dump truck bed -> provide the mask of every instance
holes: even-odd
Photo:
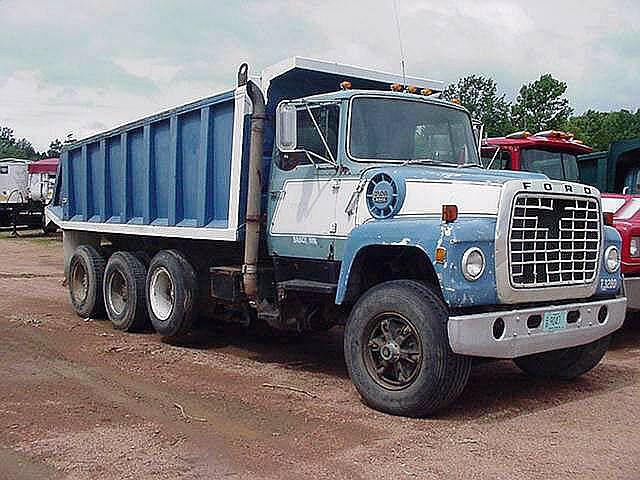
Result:
[[[63,228],[114,233],[236,240],[239,222],[245,121],[249,108],[243,87],[142,119],[77,143],[61,155],[61,177],[51,212]]]

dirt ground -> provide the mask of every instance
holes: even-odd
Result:
[[[62,252],[60,239],[29,238],[11,239],[0,232],[0,479],[198,479],[316,479],[320,478],[521,479],[577,478],[584,479],[640,479],[640,329],[627,328],[617,333],[604,363],[582,378],[570,383],[531,380],[507,361],[477,364],[463,397],[448,411],[433,419],[407,419],[380,414],[363,405],[348,378],[343,359],[341,330],[301,338],[266,339],[253,336],[237,325],[209,325],[202,328],[195,343],[182,346],[163,344],[155,333],[127,334],[113,330],[108,321],[80,319],[72,313],[62,281]],[[301,392],[268,385],[292,386]]]

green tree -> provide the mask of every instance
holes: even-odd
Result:
[[[0,127],[0,158],[17,158],[30,159],[34,160],[40,158],[39,154],[28,140],[24,138],[18,139],[15,138],[13,129],[6,127]]]
[[[522,129],[534,132],[552,129],[558,129],[565,125],[573,110],[564,96],[567,89],[567,84],[554,78],[551,74],[544,74],[538,80],[522,86],[516,99],[511,109],[511,120],[516,129]]]
[[[485,132],[488,137],[502,136],[512,132],[513,130],[510,120],[510,105],[504,95],[498,95],[496,82],[491,78],[475,75],[469,75],[459,79],[457,83],[449,85],[443,92],[443,97],[448,100],[459,99],[461,104],[470,111],[473,118],[481,121],[485,126]]]
[[[46,153],[46,157],[50,158],[53,157],[59,157],[62,151],[64,145],[62,141],[57,138],[50,142],[49,148]]]
[[[598,151],[603,150],[607,150],[609,143],[619,140],[638,138],[640,137],[640,109],[634,114],[626,110],[622,110],[613,112],[601,112],[593,110],[588,110],[580,115],[571,117],[565,124],[564,129],[575,133],[576,137],[584,142]]]

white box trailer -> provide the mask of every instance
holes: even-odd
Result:
[[[56,181],[58,162],[58,158],[51,158],[35,161],[13,158],[0,159],[0,227],[6,227],[12,225],[44,226],[43,219],[44,207],[51,200]]]
[[[25,203],[28,199],[28,170],[29,160],[13,158],[4,158],[0,160],[0,202],[5,203]]]
[[[12,225],[11,224],[16,212],[29,202],[28,168],[29,160],[13,158],[0,159],[0,227]]]

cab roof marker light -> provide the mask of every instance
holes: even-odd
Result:
[[[410,85],[411,86],[407,86],[406,89],[407,92],[412,94],[416,94],[418,93],[418,89],[416,86]]]
[[[341,90],[349,90],[352,88],[352,84],[350,81],[346,80],[342,82],[341,81],[340,86]]]
[[[390,86],[391,91],[397,92],[401,92],[405,89],[404,88],[401,84],[397,83],[395,83],[391,85]]]
[[[432,90],[428,88],[423,88],[425,89],[420,90],[420,94],[424,96],[429,96],[433,94],[433,92]]]
[[[542,131],[535,134],[535,136],[550,138],[559,138],[564,139],[571,140],[575,137],[574,133],[555,130],[545,130],[547,131]]]
[[[531,132],[527,131],[517,131],[519,132],[514,132],[505,136],[505,138],[510,139],[519,139],[526,138],[532,136]]]

